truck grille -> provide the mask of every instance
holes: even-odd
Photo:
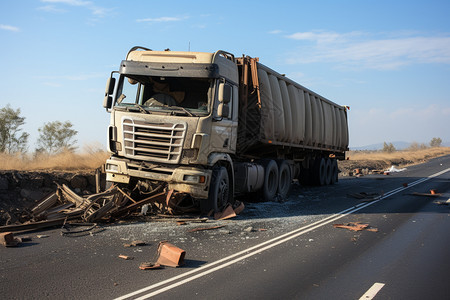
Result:
[[[166,123],[160,124],[148,123],[143,121],[126,118],[123,121],[123,135],[125,155],[130,158],[160,162],[178,163],[181,157],[182,147],[184,141],[186,129],[186,124],[178,124]]]

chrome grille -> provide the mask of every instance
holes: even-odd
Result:
[[[150,123],[144,121],[125,118],[123,121],[123,136],[125,156],[136,159],[147,160],[161,162],[178,163],[181,157],[183,143],[184,141],[186,129],[186,124],[180,124],[164,123],[160,124]]]

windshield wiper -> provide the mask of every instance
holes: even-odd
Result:
[[[170,108],[171,108],[183,111],[184,112],[190,116],[193,117],[197,117],[197,115],[196,115],[185,108],[181,106],[170,106]]]
[[[140,112],[147,113],[145,114],[150,114],[150,112],[145,109],[142,105],[138,104],[133,104],[133,106],[129,107],[127,107],[128,111],[130,111],[130,108],[138,108]]]

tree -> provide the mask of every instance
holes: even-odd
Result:
[[[442,139],[440,138],[438,138],[434,137],[430,142],[430,146],[433,147],[440,147],[442,143]]]
[[[27,148],[27,145],[29,134],[25,132],[22,132],[21,126],[25,125],[25,117],[20,117],[20,109],[15,110],[11,108],[9,104],[7,106],[0,109],[0,153],[7,153],[11,154],[19,152],[25,152]]]
[[[72,128],[73,126],[71,122],[67,121],[63,123],[59,121],[54,121],[52,122],[44,123],[44,125],[38,129],[39,135],[38,142],[38,147],[35,152],[46,152],[52,154],[61,152],[67,150],[72,152],[76,149],[75,144],[77,142],[74,138],[78,132]]]
[[[384,142],[382,151],[385,152],[391,153],[392,152],[396,151],[396,149],[392,143],[386,144],[388,143]]]

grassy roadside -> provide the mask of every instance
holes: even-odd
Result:
[[[395,151],[390,153],[378,151],[351,151],[347,152],[347,156],[348,160],[339,162],[339,167],[342,173],[344,177],[348,172],[358,168],[358,169],[379,170],[386,170],[392,165],[401,167],[405,167],[425,162],[430,159],[446,155],[450,155],[450,147],[437,147],[432,148],[413,150],[409,150]]]

